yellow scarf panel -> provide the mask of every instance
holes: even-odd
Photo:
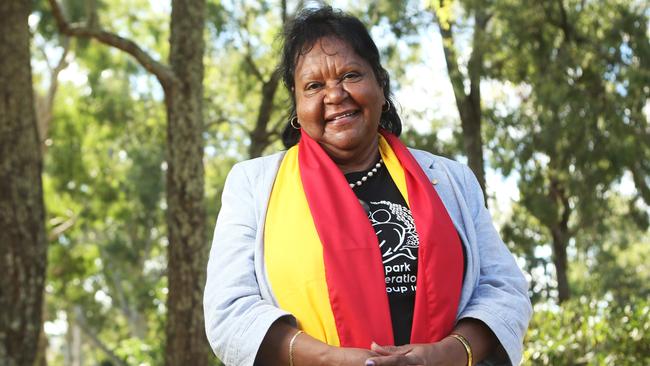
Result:
[[[340,344],[330,303],[325,274],[322,246],[313,221],[302,185],[298,164],[298,145],[288,150],[284,157],[275,180],[266,217],[264,237],[264,254],[267,271],[271,287],[280,307],[294,315],[298,322],[298,327],[311,336],[325,343],[336,346]]]
[[[277,174],[272,191],[266,217],[264,236],[264,259],[271,288],[280,308],[294,315],[298,323],[298,327],[314,338],[334,346],[339,346],[340,343],[330,302],[326,279],[322,245],[315,226],[303,188],[298,163],[298,144],[288,150],[284,157]],[[379,135],[379,151],[387,169],[408,204],[408,196],[404,171],[398,159],[383,136]]]

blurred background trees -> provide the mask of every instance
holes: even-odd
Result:
[[[309,1],[175,1],[33,0],[31,10],[11,1],[0,6],[4,26],[23,27],[1,32],[2,95],[22,93],[19,118],[8,109],[0,109],[0,186],[25,189],[37,206],[41,160],[46,234],[39,234],[37,214],[20,241],[6,233],[24,214],[4,208],[18,200],[0,189],[1,252],[25,257],[20,270],[33,266],[45,271],[43,249],[47,240],[48,263],[43,289],[10,281],[1,282],[0,304],[10,310],[0,317],[0,364],[31,365],[31,356],[40,365],[102,365],[217,364],[205,341],[200,300],[205,263],[223,182],[233,162],[280,150],[279,136],[288,119],[288,96],[277,71],[281,27],[303,7],[317,4]],[[648,229],[650,209],[650,7],[642,0],[575,0],[524,2],[512,0],[336,1],[331,4],[357,15],[369,26],[388,68],[405,127],[403,138],[408,144],[467,162],[481,180],[502,236],[527,274],[536,311],[526,343],[525,364],[600,364],[633,365],[650,363],[650,233]],[[26,360],[13,360],[10,321],[21,317],[32,328],[24,344],[34,352]],[[28,58],[16,60],[16,39],[24,46],[31,31],[32,102],[29,82],[12,81],[30,67]],[[12,287],[31,289],[28,298],[35,307],[44,292],[42,313],[14,301]],[[174,359],[180,350],[194,350],[186,360]]]

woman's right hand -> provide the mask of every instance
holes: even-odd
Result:
[[[379,354],[366,349],[337,347],[331,347],[331,349],[327,356],[326,365],[331,366],[364,366],[367,359],[378,356]]]
[[[257,361],[265,365],[278,366],[284,366],[289,364],[289,358],[292,357],[294,366],[364,366],[367,359],[380,355],[368,349],[350,348],[331,346],[316,339],[305,333],[296,334],[299,330],[281,318],[272,325],[263,340],[257,355]],[[288,355],[291,347],[293,355]],[[293,345],[290,344],[293,339]]]

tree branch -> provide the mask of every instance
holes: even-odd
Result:
[[[646,204],[650,205],[650,188],[648,184],[646,179],[647,175],[643,173],[643,169],[640,162],[636,162],[631,168],[632,177],[636,188],[639,194],[645,202]]]
[[[51,230],[48,235],[48,241],[52,241],[56,240],[66,231],[72,227],[73,227],[77,220],[77,217],[78,216],[74,215],[52,229]]]
[[[95,0],[87,0],[86,13],[87,11],[86,17],[87,15],[87,21],[86,25],[90,28],[95,29],[99,27],[99,19],[97,9],[97,1]]]
[[[470,92],[469,97],[471,101],[472,105],[475,109],[480,108],[481,99],[480,88],[481,78],[483,71],[483,67],[485,35],[487,24],[491,16],[483,11],[482,9],[477,9],[475,12],[475,23],[472,44],[472,52],[468,64],[468,76],[470,83]]]
[[[281,137],[282,133],[283,130],[286,124],[286,122],[289,118],[289,116],[288,112],[284,112],[286,113],[281,113],[281,114],[273,124],[269,133],[269,135]]]
[[[453,89],[456,101],[457,102],[459,111],[463,110],[462,104],[467,97],[464,86],[464,78],[459,68],[456,51],[454,44],[452,25],[451,24],[447,27],[442,23],[434,10],[434,17],[439,28],[442,39],[444,55],[449,76]]]
[[[48,0],[50,5],[59,30],[63,35],[85,38],[91,38],[105,44],[121,50],[131,55],[148,71],[155,75],[165,90],[169,88],[178,81],[177,77],[169,67],[157,61],[141,48],[133,41],[112,33],[93,27],[69,24],[65,19],[62,9],[56,0]]]
[[[129,366],[125,361],[118,356],[107,346],[103,343],[95,333],[90,330],[88,326],[80,306],[75,306],[74,309],[75,320],[77,321],[77,324],[80,328],[90,339],[95,345],[99,348],[116,364],[120,366]]]
[[[53,73],[53,68],[50,62],[46,52],[44,48],[44,46],[37,46],[36,45],[37,49],[43,58],[47,67],[47,68],[51,75],[52,71]]]
[[[222,109],[218,108],[212,108],[206,112],[206,119],[209,121],[204,123],[204,128],[206,132],[211,130],[212,128],[217,127],[224,123],[229,123],[235,125],[239,125],[244,129],[246,133],[249,133],[248,129],[242,124],[234,120],[229,119]],[[219,103],[211,100],[207,98],[204,103],[214,105],[219,105]]]
[[[246,24],[247,24],[249,15],[246,12],[245,20],[242,21],[241,18],[238,22],[238,34],[241,40],[245,45],[246,50],[245,52],[244,59],[250,70],[253,74],[261,83],[266,83],[264,77],[259,68],[253,59],[252,54],[252,47],[248,36],[245,37],[242,31],[243,29],[247,29]]]
[[[265,80],[259,69],[252,58],[250,48],[250,43],[249,45],[247,41],[248,48],[247,46],[247,51],[245,55],[245,60],[249,66],[249,67],[251,71],[258,80],[264,84]]]
[[[237,126],[242,129],[245,134],[249,135],[252,133],[251,129],[246,126],[245,123],[240,120],[234,119],[228,119],[222,115],[215,118],[204,124],[205,128],[205,131],[209,131],[213,128],[218,126],[224,123],[228,123],[232,125]]]
[[[54,100],[58,86],[58,78],[60,73],[68,66],[68,61],[66,60],[70,47],[69,37],[64,37],[62,46],[63,48],[62,54],[56,65],[52,67],[46,54],[44,49],[39,47],[39,49],[43,54],[50,73],[48,90],[45,96],[36,94],[35,99],[37,118],[37,124],[39,137],[42,149],[46,149],[44,143],[47,138],[52,117],[52,113]]]
[[[569,23],[568,21],[568,17],[566,11],[564,7],[563,0],[557,0],[558,6],[560,10],[560,15],[561,21],[560,19],[561,28],[564,34],[567,39],[571,39],[573,33],[572,28]]]
[[[249,149],[249,156],[252,157],[260,156],[269,143],[269,133],[267,129],[273,110],[273,104],[281,76],[280,73],[279,68],[276,67],[273,72],[268,81],[264,82],[262,88],[262,99],[258,108],[258,113],[254,129],[250,134],[251,142]]]
[[[206,131],[210,131],[211,128],[220,126],[221,124],[225,123],[229,123],[236,124],[235,121],[230,121],[219,116],[218,118],[210,120],[209,122],[204,123],[204,127]]]
[[[552,13],[553,7],[552,2],[540,2],[543,9],[547,19],[550,24],[560,29],[564,37],[564,41],[569,42],[573,41],[577,44],[587,43],[588,39],[577,34],[568,17],[568,14],[565,8],[562,0],[555,0],[559,8],[560,15],[560,19],[555,19]],[[548,7],[544,5],[549,5]]]

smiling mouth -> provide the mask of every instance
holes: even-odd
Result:
[[[342,119],[354,116],[358,114],[359,112],[360,111],[357,110],[353,111],[339,115],[333,118],[327,119],[326,122],[333,122]]]

